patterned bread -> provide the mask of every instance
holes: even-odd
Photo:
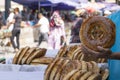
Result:
[[[105,17],[101,16],[95,16],[91,17],[84,21],[81,27],[80,32],[80,39],[83,44],[89,48],[93,50],[98,51],[97,46],[101,46],[105,48],[109,48],[112,47],[113,43],[114,45],[115,39],[115,25],[112,21]]]

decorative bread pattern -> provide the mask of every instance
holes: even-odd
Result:
[[[85,21],[84,21],[81,27],[80,32],[80,39],[83,44],[89,48],[93,50],[98,51],[97,46],[101,46],[105,48],[109,48],[112,47],[113,43],[114,45],[115,39],[115,24],[109,19],[105,17],[101,16],[94,16],[89,18]]]

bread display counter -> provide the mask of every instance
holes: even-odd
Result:
[[[84,55],[82,52],[80,45],[73,45],[71,46],[65,46],[60,48],[62,49],[58,50],[47,50],[43,48],[34,48],[26,47],[22,48],[17,52],[13,58],[9,60],[9,59],[6,60],[6,64],[0,64],[0,74],[4,76],[9,74],[12,75],[4,78],[2,79],[4,80],[24,80],[28,78],[29,78],[28,76],[30,76],[30,80],[72,80],[78,80],[78,78],[81,80],[106,80],[109,74],[108,68],[105,58],[104,61],[99,59],[94,58],[89,55],[89,56]],[[11,79],[8,78],[12,77],[11,78]],[[13,76],[16,75],[18,76]],[[3,75],[2,73],[3,71]],[[16,78],[13,78],[14,77]],[[25,79],[22,79],[23,78]]]

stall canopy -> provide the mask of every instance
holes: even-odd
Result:
[[[38,9],[38,7],[50,7],[48,8],[52,7],[53,9],[66,10],[72,10],[76,8],[76,6],[79,6],[79,2],[78,1],[80,0],[13,0],[13,1],[21,4],[25,6],[27,6],[33,9]]]

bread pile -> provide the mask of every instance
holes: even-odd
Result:
[[[43,48],[38,48],[32,47],[34,48],[27,47],[23,47],[25,48],[21,48],[16,54],[13,59],[13,62],[11,63],[16,64],[21,64],[19,65],[26,64],[33,64],[31,65],[35,64],[33,65],[44,64],[50,64],[48,63],[52,62],[53,58],[45,57],[44,56],[47,50]]]
[[[47,57],[45,57],[46,49],[42,48],[38,48],[32,47],[34,48],[27,47],[21,48],[16,54],[13,60],[13,64],[21,64],[19,65],[27,64],[32,65],[45,64],[49,65],[48,66],[46,70],[45,69],[44,80],[106,80],[109,74],[109,73],[108,69],[103,69],[98,67],[97,61],[98,60],[90,56],[85,55],[82,51],[80,45],[76,45],[74,46],[65,46],[61,48],[55,58]],[[94,60],[96,61],[93,61]]]
[[[74,60],[79,60],[90,61],[94,61],[98,63],[103,63],[107,62],[107,59],[103,58],[97,58],[93,55],[89,54],[84,54],[81,49],[81,46],[79,45],[76,45],[72,46],[65,46],[61,47],[61,48],[56,56],[57,58],[60,57],[64,57]]]
[[[44,80],[106,80],[108,76],[109,72],[108,73],[108,69],[101,69],[98,67],[96,62],[92,61],[88,62],[76,60],[73,60],[65,58],[57,58],[50,64],[49,64],[45,72]]]

